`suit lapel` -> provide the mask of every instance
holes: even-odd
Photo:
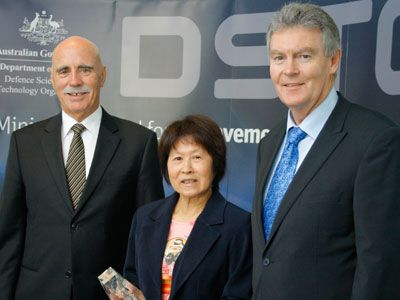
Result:
[[[212,196],[208,201],[206,206],[196,221],[188,240],[176,262],[173,273],[170,299],[173,300],[174,296],[184,284],[210,251],[211,248],[218,239],[220,235],[213,227],[213,225],[222,224],[226,201],[218,192],[214,192]]]
[[[339,94],[338,102],[334,110],[313,145],[296,174],[285,195],[277,212],[266,247],[267,247],[278,229],[284,218],[287,214],[302,192],[325,162],[347,134],[347,133],[343,131],[343,127],[350,105],[348,101],[346,100]]]
[[[114,122],[111,116],[103,109],[102,118],[97,141],[94,155],[89,174],[79,204],[75,213],[79,213],[83,208],[95,189],[112,159],[117,149],[120,142],[120,137],[116,133],[118,132],[118,128]]]
[[[267,136],[268,140],[266,146],[259,155],[264,155],[260,160],[260,164],[259,169],[262,173],[256,175],[260,176],[256,184],[257,184],[256,189],[257,193],[254,198],[254,202],[257,219],[257,231],[259,235],[259,241],[265,240],[264,228],[263,221],[263,215],[264,195],[265,185],[269,174],[271,170],[277,154],[279,150],[286,131],[286,120],[279,124],[276,128],[278,129],[273,131]]]
[[[81,211],[92,194],[103,175],[111,161],[117,149],[121,139],[116,133],[118,132],[118,127],[114,122],[112,117],[103,109],[103,112],[100,126],[99,135],[97,139],[96,147],[93,158],[92,164],[90,168],[89,175],[86,181],[86,185],[84,189],[78,206],[76,210],[76,215]]]
[[[44,129],[45,132],[42,139],[42,145],[46,160],[47,160],[49,168],[53,177],[55,181],[55,184],[60,193],[65,204],[72,214],[74,211],[68,188],[62,151],[61,132],[61,126],[62,122],[61,118],[61,114],[58,115],[50,119],[48,123]]]
[[[146,237],[146,245],[150,246],[146,249],[148,252],[145,256],[149,258],[146,262],[148,270],[152,277],[151,279],[160,292],[160,298],[161,296],[161,274],[162,262],[169,232],[172,215],[175,206],[179,195],[175,193],[161,202],[164,203],[158,207],[157,211],[150,216],[152,222],[143,226],[143,236]]]

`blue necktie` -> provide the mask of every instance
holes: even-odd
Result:
[[[273,176],[271,180],[264,204],[263,216],[265,236],[267,241],[277,211],[282,199],[285,194],[287,189],[295,174],[298,158],[298,144],[307,134],[298,127],[293,127],[289,129],[285,146],[280,160]]]

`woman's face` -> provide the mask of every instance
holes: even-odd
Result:
[[[178,140],[170,152],[167,163],[168,173],[171,184],[175,191],[180,194],[180,197],[189,199],[196,198],[200,198],[204,196],[210,197],[214,176],[212,166],[212,158],[206,150],[200,145],[194,142],[194,140],[190,137],[185,137]]]

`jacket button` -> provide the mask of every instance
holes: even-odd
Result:
[[[67,278],[71,278],[72,276],[72,272],[68,270],[68,271],[65,272],[66,279]]]
[[[264,266],[268,266],[270,264],[270,260],[268,258],[264,258],[263,260],[263,264]]]
[[[71,227],[74,231],[75,230],[78,228],[78,225],[74,223],[71,225]]]

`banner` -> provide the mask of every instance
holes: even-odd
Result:
[[[0,11],[1,40],[0,55],[0,189],[3,181],[10,136],[13,131],[32,123],[50,117],[60,111],[60,105],[51,84],[49,71],[53,49],[58,42],[70,36],[79,35],[88,38],[98,45],[107,73],[106,83],[101,93],[101,104],[111,114],[134,121],[156,132],[159,138],[169,122],[189,114],[204,114],[215,120],[220,126],[226,140],[228,149],[227,173],[220,186],[221,193],[234,203],[250,211],[255,181],[255,164],[258,142],[280,120],[286,116],[287,110],[277,98],[269,74],[267,49],[265,45],[265,34],[272,16],[287,0],[186,0],[176,1],[120,0],[116,1],[106,0],[65,1],[43,0],[20,1],[2,0]],[[311,2],[321,6],[332,15],[339,27],[342,40],[343,57],[336,81],[335,87],[350,100],[379,111],[400,123],[400,17],[400,0],[361,0],[357,1],[325,0]],[[167,187],[167,195],[173,190]]]

